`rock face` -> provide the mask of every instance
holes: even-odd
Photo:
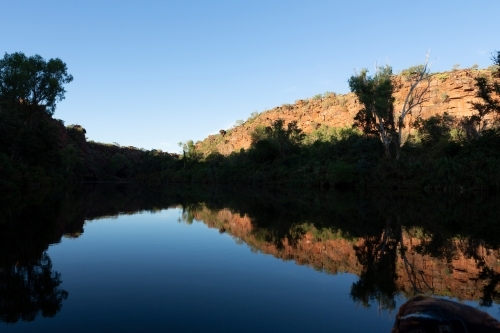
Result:
[[[262,113],[258,116],[230,130],[225,131],[223,135],[212,135],[196,146],[203,152],[217,151],[223,155],[227,155],[242,148],[247,149],[251,146],[251,134],[257,126],[268,126],[274,121],[280,118],[285,120],[285,125],[292,121],[297,121],[298,126],[306,133],[310,133],[323,125],[330,127],[350,127],[353,123],[353,118],[361,107],[356,97],[353,93],[342,95],[331,93],[325,96],[318,95],[308,100],[298,100],[293,104],[284,104]],[[444,73],[434,74],[433,76],[422,107],[408,116],[406,121],[412,121],[419,115],[425,118],[446,112],[458,118],[472,114],[471,102],[476,100],[475,96],[476,90],[474,78],[478,75],[492,76],[487,70],[479,70],[463,69]],[[394,95],[396,113],[401,109],[409,89],[409,83],[401,76],[394,76],[395,91]]]
[[[453,239],[446,247],[445,252],[438,256],[434,256],[418,250],[428,239],[419,235],[418,230],[402,230],[402,244],[405,249],[404,257],[398,249],[394,265],[395,277],[395,282],[398,291],[410,297],[418,293],[446,296],[452,296],[462,300],[479,300],[484,297],[487,288],[496,293],[500,292],[496,279],[500,276],[500,249],[487,249],[483,245],[471,246],[471,242],[465,239]],[[283,260],[292,260],[301,265],[305,265],[334,274],[341,273],[350,273],[360,276],[368,269],[360,260],[359,252],[367,249],[367,238],[351,239],[343,238],[340,234],[325,240],[314,236],[314,231],[308,231],[291,244],[287,239],[282,239],[280,245],[260,239],[249,217],[234,213],[227,209],[212,211],[204,207],[194,212],[195,219],[202,221],[210,227],[227,232],[233,236],[244,241],[253,249],[260,252],[272,255]]]

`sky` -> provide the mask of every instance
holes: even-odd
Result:
[[[349,93],[347,80],[356,70],[367,68],[373,71],[375,64],[390,64],[395,72],[423,62],[429,49],[432,71],[447,71],[457,64],[464,68],[477,64],[482,68],[491,65],[491,53],[500,49],[500,42],[497,38],[500,30],[500,0],[389,1],[285,0],[198,0],[107,0],[93,1],[17,0],[3,2],[1,6],[0,43],[3,53],[23,52],[28,56],[38,54],[46,59],[59,58],[65,62],[75,81],[67,85],[65,99],[58,104],[54,117],[63,120],[66,125],[78,124],[86,128],[88,140],[174,152],[179,152],[178,142],[203,140],[207,136],[232,127],[238,120],[246,120],[252,112],[259,112],[329,91],[340,93]]]

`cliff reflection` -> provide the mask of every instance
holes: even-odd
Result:
[[[263,205],[253,205],[248,201],[240,206],[233,204],[232,208],[222,208],[206,205],[188,207],[185,215],[230,234],[237,240],[246,242],[252,249],[286,260],[292,260],[301,265],[307,265],[317,270],[334,274],[345,272],[355,274],[360,278],[351,286],[351,296],[354,301],[366,307],[376,302],[380,309],[392,309],[396,307],[395,298],[399,293],[408,298],[418,294],[450,296],[465,300],[475,300],[485,307],[500,302],[500,248],[495,235],[498,231],[498,209],[493,202],[470,202],[470,198],[464,198],[462,205],[453,206],[455,211],[445,209],[451,204],[446,201],[440,206],[430,199],[430,203],[415,202],[410,206],[403,200],[392,198],[391,208],[379,200],[362,198],[349,194],[338,194],[341,198],[318,210],[311,204],[308,209],[302,210],[300,199],[296,205],[291,205],[281,198],[277,204],[270,201]],[[474,215],[476,210],[491,209],[487,214]],[[497,225],[495,229],[486,229],[485,224],[489,226]],[[469,212],[460,216],[460,212]]]
[[[368,307],[376,303],[381,309],[394,310],[396,295],[408,297],[421,293],[432,295],[452,296],[465,300],[474,300],[485,306],[500,302],[500,198],[477,195],[412,195],[393,197],[387,194],[368,194],[334,192],[280,191],[247,189],[243,190],[232,187],[169,187],[158,185],[145,186],[136,184],[88,184],[81,187],[7,203],[0,201],[0,307],[0,321],[32,320],[38,313],[47,316],[55,315],[69,294],[62,287],[61,275],[54,271],[46,252],[49,245],[59,242],[62,237],[79,237],[85,233],[85,222],[100,218],[147,211],[153,212],[173,207],[183,208],[182,220],[188,223],[201,220],[209,227],[231,235],[238,243],[245,242],[254,251],[259,251],[331,274],[350,273],[357,275],[359,279],[351,286],[351,296],[354,302]]]

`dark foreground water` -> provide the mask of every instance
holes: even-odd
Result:
[[[218,188],[177,188],[141,187],[131,184],[102,184],[30,199],[26,202],[10,202],[3,205],[0,223],[0,332],[357,332],[390,332],[398,308],[408,298],[420,293],[459,300],[500,318],[500,274],[498,201],[477,196],[436,198],[379,198],[350,193],[269,192]]]

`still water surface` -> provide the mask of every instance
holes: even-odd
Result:
[[[282,215],[294,199],[271,202],[268,197],[260,208],[242,208],[252,200],[242,197],[243,206],[233,203],[224,204],[220,192],[210,205],[191,195],[187,199],[180,190],[172,194],[156,193],[145,195],[163,197],[163,204],[156,202],[154,208],[134,190],[120,188],[91,189],[55,210],[56,223],[47,226],[64,235],[60,240],[52,235],[44,251],[42,244],[34,250],[29,245],[37,236],[11,243],[27,249],[14,254],[15,245],[2,261],[3,291],[0,332],[279,332],[390,332],[398,308],[410,295],[422,293],[462,300],[499,318],[497,275],[480,279],[480,267],[488,267],[492,274],[497,274],[498,251],[483,241],[472,250],[484,255],[479,259],[460,251],[461,246],[478,240],[462,236],[443,240],[425,236],[427,228],[399,226],[393,222],[381,222],[382,229],[369,233],[365,237],[353,236],[355,229],[324,224],[316,213],[317,221],[307,215]],[[448,259],[446,253],[436,255],[425,241],[457,247]],[[46,260],[28,258],[28,253],[37,255],[41,248]],[[23,301],[13,302],[22,293],[33,293]],[[411,242],[425,249],[412,251]],[[400,255],[400,246],[407,246],[405,255]],[[494,290],[485,296],[484,286]],[[107,201],[110,208],[98,208]],[[344,202],[339,206],[348,209],[349,203]],[[83,226],[78,225],[79,218],[85,221]],[[393,250],[380,250],[382,245]],[[413,274],[403,274],[413,268]],[[20,286],[19,277],[26,282]],[[482,266],[474,265],[482,259]]]

